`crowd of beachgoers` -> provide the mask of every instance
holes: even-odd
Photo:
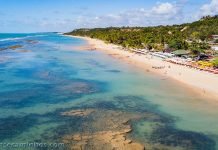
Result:
[[[175,64],[185,66],[190,68],[197,69],[201,71],[206,71],[210,73],[218,74],[218,68],[216,68],[212,67],[212,66],[209,62],[203,61],[196,61],[191,58],[178,57],[171,53],[155,52],[153,53],[151,53],[151,55],[162,58],[165,61]]]
[[[128,49],[119,47],[120,50],[123,50],[135,53],[141,55],[149,55],[160,58],[161,59],[164,61],[175,64],[184,66],[195,69],[202,71],[204,71],[215,74],[218,74],[218,68],[213,67],[211,63],[207,61],[200,60],[198,61],[184,55],[182,57],[178,57],[178,56],[172,53],[164,52],[150,52],[149,50],[145,49]],[[152,67],[155,68],[160,69],[164,67]]]

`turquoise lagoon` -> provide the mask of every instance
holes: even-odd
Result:
[[[80,51],[75,48],[86,43],[83,40],[64,36],[56,33],[36,33],[32,34],[0,34],[0,124],[0,143],[28,143],[35,142],[48,143],[57,142],[61,143],[64,136],[79,133],[100,131],[105,129],[94,128],[90,123],[94,116],[84,118],[78,117],[67,117],[60,114],[63,112],[80,109],[93,109],[105,112],[110,111],[137,114],[143,114],[147,113],[157,117],[151,118],[142,117],[139,119],[133,119],[128,121],[132,128],[132,132],[128,134],[128,138],[134,141],[147,145],[152,149],[180,149],[212,150],[217,149],[218,135],[218,104],[215,100],[200,96],[196,92],[165,77],[154,74],[150,72],[145,72],[99,51]],[[30,149],[42,149],[44,148],[33,147]],[[84,126],[84,122],[88,122],[88,126]],[[63,149],[68,149],[67,143]],[[9,149],[2,146],[0,149]],[[16,49],[12,46],[19,46]]]

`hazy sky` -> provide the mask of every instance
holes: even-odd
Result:
[[[119,26],[150,26],[164,24],[175,24],[193,21],[204,15],[213,15],[218,14],[218,0],[0,0],[0,32],[34,32],[57,31],[69,31],[76,28],[87,27],[96,27]]]

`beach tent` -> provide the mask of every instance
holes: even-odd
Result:
[[[190,52],[186,50],[175,50],[177,51],[173,51],[172,53],[177,56],[181,56],[179,57],[186,55],[188,55]]]

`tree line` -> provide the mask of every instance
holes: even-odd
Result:
[[[212,35],[218,34],[218,15],[214,16],[207,16],[203,17],[198,21],[192,23],[188,23],[179,25],[164,26],[146,27],[117,27],[99,28],[89,29],[85,28],[81,29],[77,29],[73,31],[65,34],[71,35],[86,36],[102,40],[106,42],[115,44],[120,45],[127,48],[145,48],[150,50],[154,49],[158,51],[163,51],[168,50],[172,51],[181,49],[188,50],[192,52],[192,54],[197,54],[202,53],[211,48],[207,42],[212,40],[211,34]],[[213,42],[218,42],[217,40]]]

